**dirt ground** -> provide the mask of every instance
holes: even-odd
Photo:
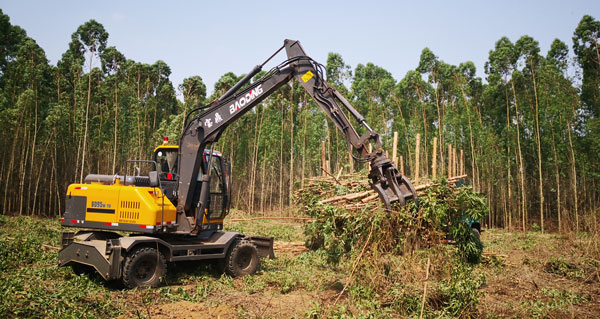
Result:
[[[305,291],[297,291],[283,295],[273,291],[265,291],[257,294],[250,295],[240,292],[230,293],[226,295],[209,298],[206,302],[199,303],[195,303],[187,301],[181,301],[163,305],[148,311],[149,317],[162,319],[173,318],[189,318],[194,319],[217,318],[225,319],[242,318],[303,318],[305,311],[311,307],[311,303],[320,297],[317,294]]]
[[[508,232],[500,230],[487,230],[482,237],[485,245],[484,262],[476,268],[476,272],[486,274],[486,283],[479,289],[481,295],[477,318],[600,318],[600,262],[586,253],[592,239],[576,239],[554,234]],[[275,287],[266,287],[249,293],[241,279],[234,279],[233,288],[220,292],[216,291],[201,302],[180,301],[157,305],[137,312],[137,316],[151,318],[309,318],[313,310],[319,307],[328,307],[332,305],[340,289],[321,289],[309,290],[302,288],[283,293]],[[280,241],[275,244],[276,255],[281,259],[290,260],[297,258],[306,251],[301,242],[284,242]],[[312,274],[299,274],[308,277]]]
[[[530,317],[559,318],[600,318],[600,261],[594,258],[590,247],[594,246],[593,239],[577,239],[555,234],[523,233],[513,233],[502,231],[489,231],[482,237],[486,246],[484,263],[479,270],[486,273],[486,284],[481,289],[483,296],[479,311],[483,317],[507,317],[511,318]]]

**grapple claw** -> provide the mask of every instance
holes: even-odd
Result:
[[[391,160],[382,154],[375,154],[371,162],[371,170],[369,174],[371,187],[378,193],[380,198],[388,211],[391,211],[391,204],[396,203],[402,205],[406,205],[407,200],[418,201],[416,191],[408,179],[400,173]]]

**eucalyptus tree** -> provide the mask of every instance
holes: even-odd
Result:
[[[516,43],[515,45],[520,57],[524,58],[524,73],[528,73],[531,77],[534,96],[534,103],[531,103],[534,110],[533,116],[535,124],[534,128],[537,151],[538,176],[539,180],[538,187],[540,223],[542,232],[544,232],[544,200],[543,183],[541,139],[540,124],[540,107],[538,89],[538,81],[536,71],[543,58],[539,54],[540,51],[538,42],[529,36],[522,36]]]
[[[489,60],[485,65],[489,83],[494,83],[494,77],[501,77],[504,88],[506,105],[506,123],[507,167],[508,178],[510,186],[511,174],[511,161],[512,155],[510,147],[510,135],[512,123],[515,123],[516,141],[516,157],[518,161],[517,171],[519,176],[520,195],[520,212],[523,230],[526,228],[527,212],[527,206],[526,185],[525,172],[521,142],[521,126],[522,116],[519,107],[519,102],[515,85],[515,75],[518,76],[519,72],[515,71],[518,55],[515,45],[506,37],[503,37],[495,43],[495,49],[490,51],[489,56]],[[511,106],[514,106],[514,117],[511,113]],[[508,199],[511,203],[510,196],[511,192],[509,188],[508,195]],[[509,91],[511,91],[512,101],[510,100]]]
[[[360,64],[355,68],[351,89],[354,93],[353,96],[356,106],[361,113],[365,115],[368,123],[373,123],[374,129],[380,133],[383,138],[388,137],[391,131],[387,125],[392,116],[390,105],[392,104],[393,96],[393,90],[396,84],[394,79],[389,71],[372,63],[367,63],[366,65]]]
[[[94,57],[100,56],[106,47],[107,40],[109,35],[108,34],[102,25],[93,19],[92,19],[78,27],[77,31],[72,34],[69,46],[71,52],[82,60],[87,53],[88,57],[88,80],[87,101],[85,115],[85,126],[83,138],[80,177],[80,181],[82,183],[85,164],[86,149],[88,128],[89,110],[91,97],[92,71]]]
[[[599,46],[600,36],[600,21],[596,20],[591,15],[585,15],[579,23],[573,35],[573,47],[577,60],[583,72],[581,98],[583,103],[596,117],[600,116],[600,50]]]
[[[394,101],[396,113],[394,124],[394,129],[400,131],[399,135],[405,137],[399,148],[405,150],[406,158],[405,172],[408,173],[412,167],[411,163],[412,153],[414,146],[414,139],[417,133],[424,133],[424,140],[427,141],[428,130],[433,123],[428,115],[433,94],[433,88],[428,82],[424,81],[421,74],[418,71],[410,70],[397,84],[394,91]]]
[[[8,117],[7,124],[12,124],[9,131],[15,133],[8,139],[12,144],[7,168],[4,193],[6,198],[10,196],[9,203],[18,195],[18,211],[19,215],[30,211],[30,207],[37,205],[37,194],[39,181],[36,177],[40,174],[43,167],[37,165],[38,145],[38,137],[42,129],[42,124],[48,103],[49,87],[53,84],[44,50],[32,39],[26,36],[20,40],[3,71],[1,85],[6,104],[2,108],[3,115]],[[18,187],[12,195],[8,193],[8,186],[15,170],[19,170],[17,176],[22,176],[18,181]],[[17,207],[13,205],[7,209]]]
[[[25,30],[24,30],[18,26],[13,26],[10,22],[9,16],[3,13],[2,9],[0,9],[0,79],[3,78],[4,73],[7,66],[14,57],[16,53],[18,47],[21,41],[27,37]]]
[[[325,67],[326,69],[327,81],[331,84],[335,86],[337,90],[344,94],[349,94],[348,90],[344,84],[352,79],[352,70],[350,65],[346,64],[341,55],[338,53],[328,52],[327,62]]]
[[[126,60],[123,54],[114,47],[112,46],[105,49],[101,56],[102,66],[103,71],[108,76],[106,80],[108,83],[112,82],[113,92],[113,99],[112,99],[114,114],[114,132],[113,149],[112,174],[116,174],[116,165],[118,144],[119,112],[120,105],[119,104],[119,86],[122,66]]]
[[[201,104],[205,103],[206,97],[206,86],[203,81],[201,77],[196,75],[184,79],[182,83],[178,87],[179,91],[182,93],[184,101],[184,108],[182,114],[183,114],[181,130],[183,130],[185,115],[189,111],[196,107],[200,106]]]
[[[420,57],[419,64],[416,70],[420,73],[428,76],[428,81],[433,88],[434,94],[433,96],[437,113],[437,123],[439,142],[439,150],[440,158],[444,158],[445,144],[445,136],[444,132],[445,128],[444,115],[444,104],[441,103],[440,90],[440,82],[441,72],[440,68],[443,67],[438,58],[429,48],[424,48],[421,53]],[[441,161],[440,170],[444,173],[444,161]]]
[[[581,114],[583,125],[579,128],[585,131],[585,137],[583,138],[587,156],[592,155],[587,161],[583,161],[582,169],[580,171],[584,179],[583,184],[585,194],[585,179],[591,179],[594,174],[587,174],[586,171],[597,172],[600,168],[597,159],[597,155],[600,151],[600,47],[600,21],[589,15],[584,15],[573,33],[573,48],[577,63],[581,71],[581,91],[580,96],[582,109],[576,110]],[[579,230],[579,219],[576,219],[577,230]],[[593,192],[597,194],[597,186],[592,188]],[[596,177],[596,184],[599,179]],[[591,198],[595,197],[590,194]]]

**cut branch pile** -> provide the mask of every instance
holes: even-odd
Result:
[[[368,207],[382,207],[379,196],[369,185],[369,181],[362,178],[362,175],[352,174],[354,175],[347,175],[335,178],[333,176],[319,177],[307,179],[305,187],[295,192],[295,198],[302,200],[307,197],[315,196],[321,198],[318,202],[319,205],[328,204],[349,210],[360,210]],[[420,184],[414,186],[418,196],[423,195],[425,190],[439,184],[440,183],[422,179]],[[458,181],[467,177],[467,175],[461,175],[448,179],[448,184],[455,185]]]
[[[369,245],[371,250],[395,253],[406,253],[418,248],[439,243],[444,239],[442,233],[448,233],[454,236],[458,248],[467,251],[464,256],[476,255],[475,260],[479,260],[481,255],[480,244],[476,247],[471,243],[472,237],[470,226],[466,226],[465,219],[479,220],[488,212],[484,197],[475,193],[468,187],[457,187],[456,184],[463,184],[466,175],[454,177],[448,180],[422,180],[421,184],[415,186],[419,200],[419,206],[410,202],[403,206],[392,205],[392,212],[386,211],[377,193],[371,189],[368,180],[364,179],[364,175],[335,176],[329,175],[305,180],[304,187],[295,192],[295,200],[297,204],[304,207],[306,215],[316,220],[306,224],[307,246],[311,248],[323,248],[328,251],[330,262],[337,263],[341,257],[363,245],[369,229],[374,225],[376,235]]]

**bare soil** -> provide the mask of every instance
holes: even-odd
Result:
[[[586,251],[588,240],[575,239],[555,234],[525,233],[514,233],[502,231],[489,231],[482,237],[487,248],[485,252],[485,262],[479,270],[486,273],[486,285],[481,288],[483,295],[480,312],[483,317],[511,317],[515,318],[530,317],[565,318],[600,318],[600,262],[592,251]]]

